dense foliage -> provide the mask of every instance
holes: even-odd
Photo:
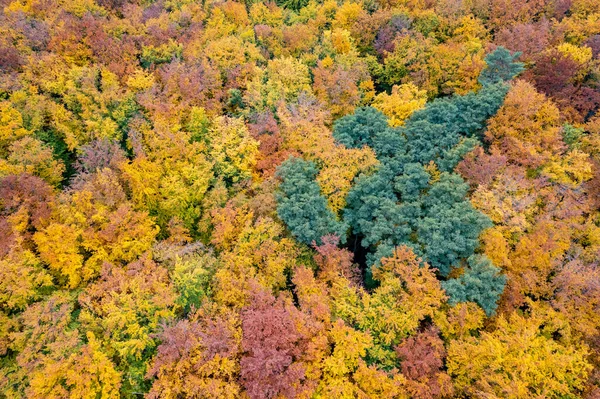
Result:
[[[428,399],[432,398],[591,399],[600,397],[600,3],[596,0],[287,0],[267,1],[179,0],[0,0],[0,398],[246,398],[250,399],[313,398]]]

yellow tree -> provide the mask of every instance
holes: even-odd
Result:
[[[13,106],[9,101],[0,101],[0,156],[4,158],[8,155],[8,148],[11,143],[23,137],[32,134],[23,127],[23,119],[21,113],[16,109]]]
[[[115,366],[105,353],[103,353],[100,344],[96,339],[93,333],[89,332],[87,336],[88,343],[77,352],[62,361],[56,363],[45,369],[43,373],[37,373],[33,374],[30,388],[31,398],[73,398],[92,399],[96,398],[111,399],[120,397],[121,374],[115,370]]]
[[[158,343],[156,333],[160,324],[174,318],[176,293],[165,268],[156,263],[146,255],[136,261],[128,264],[125,268],[105,263],[99,280],[88,286],[79,297],[79,303],[82,309],[79,318],[82,328],[94,333],[109,357],[116,359],[118,371],[123,374],[123,385],[125,390],[134,392],[144,389],[144,376],[146,372],[147,363]]]
[[[549,319],[544,318],[543,312],[532,312],[524,316],[516,312],[507,317],[500,315],[492,332],[482,331],[479,337],[468,337],[451,341],[448,349],[447,368],[458,391],[469,396],[482,397],[490,396],[508,398],[561,398],[567,396],[576,396],[582,390],[591,367],[586,358],[589,351],[584,345],[569,341],[568,326],[564,326],[556,314],[548,315]],[[561,340],[552,338],[553,336],[565,337]]]
[[[260,110],[267,108],[273,108],[281,101],[291,102],[295,101],[302,92],[311,93],[309,70],[307,66],[294,58],[288,57],[274,59],[269,61],[265,70],[258,74],[252,81],[248,83],[247,100],[249,104]]]
[[[369,331],[375,343],[368,353],[370,358],[384,366],[389,367],[395,364],[396,358],[392,348],[399,344],[401,340],[416,332],[420,322],[426,317],[433,317],[435,312],[445,300],[446,296],[433,272],[427,264],[421,265],[421,261],[408,247],[402,246],[395,249],[392,256],[382,259],[380,265],[372,268],[373,279],[379,282],[379,286],[370,294],[363,294],[360,309],[355,316],[355,323],[362,331]]]
[[[368,147],[358,148],[354,149],[339,145],[336,145],[331,151],[322,153],[319,157],[322,161],[324,166],[319,172],[316,179],[320,186],[322,194],[326,196],[330,208],[337,214],[346,206],[346,197],[352,186],[352,183],[355,177],[362,173],[367,173],[377,165],[377,160],[373,151]]]
[[[297,258],[299,250],[293,240],[284,237],[284,230],[282,226],[270,218],[264,217],[255,219],[252,212],[246,207],[233,208],[231,203],[224,208],[214,210],[212,214],[215,226],[213,241],[222,250],[220,258],[221,266],[214,275],[214,297],[216,302],[237,308],[244,306],[248,298],[248,286],[250,279],[264,287],[275,292],[284,290],[286,282],[286,272],[292,269],[297,263]]]
[[[521,80],[517,80],[507,95],[503,105],[495,116],[488,121],[488,129],[485,135],[487,140],[493,145],[502,146],[506,155],[513,161],[528,166],[538,166],[546,162],[552,154],[561,150],[562,141],[560,134],[560,114],[558,109],[544,94],[538,93],[531,84]]]
[[[88,281],[99,274],[103,262],[125,264],[136,259],[151,247],[158,233],[158,229],[146,212],[135,210],[126,200],[123,189],[110,169],[105,169],[95,175],[79,190],[63,195],[54,216],[47,226],[37,231],[33,237],[41,258],[57,275],[62,284],[74,289],[83,281]]]
[[[16,247],[6,255],[0,259],[0,309],[10,311],[23,310],[32,302],[41,298],[41,290],[46,287],[52,287],[53,283],[50,275],[44,270],[40,261],[31,251]]]
[[[236,183],[242,180],[250,178],[252,174],[258,152],[258,143],[250,134],[242,119],[223,117],[218,117],[213,122],[211,127],[209,128],[208,153],[211,159],[214,163],[215,173],[223,178],[228,182]]]
[[[373,107],[379,110],[388,117],[388,124],[393,127],[402,126],[407,118],[408,119],[413,112],[424,107],[427,100],[427,93],[423,90],[419,90],[412,82],[398,86],[394,84],[391,94],[383,92],[375,96],[373,103]]]
[[[193,132],[184,131],[175,120],[171,126],[168,118],[158,116],[153,130],[146,122],[140,122],[138,128],[141,135],[143,146],[139,155],[132,161],[121,165],[124,179],[131,192],[131,198],[136,208],[148,211],[156,219],[159,226],[165,230],[171,219],[176,218],[182,221],[186,229],[193,232],[202,212],[202,201],[211,184],[213,176],[212,170],[214,163],[208,159],[206,144],[192,140]],[[220,156],[222,160],[227,160],[229,155],[243,164],[244,158],[240,161],[233,149],[223,145],[220,152],[215,152],[215,156]],[[236,129],[229,129],[234,144],[240,144]],[[225,132],[218,132],[225,137]],[[188,130],[196,130],[190,126]]]
[[[28,136],[12,143],[8,149],[8,156],[4,159],[0,159],[0,178],[8,175],[26,173],[40,177],[52,185],[57,186],[62,180],[65,167],[62,161],[54,159],[52,150],[36,138]]]

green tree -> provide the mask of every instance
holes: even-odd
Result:
[[[497,302],[504,289],[507,280],[506,276],[500,274],[500,270],[486,257],[481,255],[473,255],[466,260],[469,266],[460,277],[442,282],[442,286],[446,291],[449,296],[449,304],[455,305],[461,302],[474,302],[480,305],[484,310],[488,316],[493,315],[497,307]]]
[[[506,48],[499,46],[496,50],[485,57],[485,61],[488,66],[480,73],[479,81],[483,86],[495,84],[501,82],[507,82],[516,76],[524,70],[523,64],[515,61],[521,54],[519,51],[512,54]]]
[[[379,134],[389,128],[386,116],[382,113],[374,108],[370,107],[362,107],[356,109],[354,113],[340,118],[335,122],[333,130],[333,136],[337,142],[349,148],[360,148],[364,146],[373,146],[374,138]]]
[[[335,234],[341,237],[343,243],[345,239],[346,225],[338,220],[328,207],[326,198],[321,194],[319,186],[315,180],[318,170],[313,162],[291,157],[279,166],[276,175],[282,180],[279,189],[277,212],[280,218],[285,222],[292,233],[298,240],[310,245],[312,242],[321,243],[321,237],[330,234]]]

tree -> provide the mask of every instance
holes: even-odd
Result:
[[[434,321],[446,341],[461,339],[478,334],[478,331],[483,327],[486,316],[482,308],[473,302],[463,302],[449,308],[436,312],[434,316]]]
[[[6,383],[3,387],[3,393],[12,397],[31,397],[35,398],[62,397],[69,396],[69,391],[64,385],[66,374],[73,365],[68,361],[71,356],[76,354],[81,345],[79,332],[72,323],[75,307],[75,301],[73,295],[63,292],[57,292],[40,302],[34,303],[18,316],[18,327],[11,336],[10,348],[16,355],[11,372],[3,375]]]
[[[579,260],[572,260],[559,268],[556,275],[552,280],[552,284],[555,293],[551,301],[552,307],[568,319],[573,329],[588,339],[595,334],[598,314],[597,309],[600,298],[600,285],[596,277],[600,271],[595,265],[585,265]]]
[[[281,194],[279,195],[277,211],[279,216],[286,224],[294,236],[303,243],[310,244],[314,242],[320,245],[322,237],[328,234],[335,234],[341,237],[341,241],[345,242],[345,225],[337,220],[335,216],[327,206],[325,198],[321,195],[319,187],[315,180],[317,170],[313,162],[291,157],[278,168],[277,175],[282,181],[280,185]]]
[[[535,398],[541,396],[549,398],[559,398],[565,395],[577,395],[583,387],[591,366],[586,359],[588,351],[585,346],[563,342],[552,338],[553,334],[560,336],[560,327],[553,325],[539,315],[520,315],[515,312],[510,315],[508,319],[503,316],[498,317],[496,328],[493,332],[481,332],[480,337],[469,337],[463,340],[454,340],[449,344],[447,362],[448,373],[452,377],[458,392],[470,395],[492,395],[510,398]]]
[[[453,389],[450,377],[442,370],[446,354],[444,343],[438,336],[439,331],[434,328],[431,328],[423,332],[408,338],[395,348],[397,354],[401,361],[401,369],[402,373],[407,379],[407,388],[413,398],[417,399],[434,398],[440,398],[448,396],[452,394]]]
[[[240,361],[241,371],[241,381],[244,386],[249,397],[259,399],[281,397],[295,397],[303,391],[302,382],[305,378],[305,366],[300,359],[303,353],[303,337],[294,324],[294,313],[298,311],[290,304],[286,304],[284,300],[274,298],[270,293],[259,290],[251,295],[250,304],[242,310],[242,348],[245,354]]]
[[[392,256],[381,259],[381,264],[372,268],[373,279],[380,284],[370,295],[363,295],[360,310],[356,315],[355,325],[362,331],[369,332],[373,339],[373,346],[367,350],[367,361],[377,365],[384,369],[392,369],[396,364],[396,357],[393,348],[406,338],[415,333],[421,321],[427,316],[432,317],[435,311],[446,298],[432,270],[427,264],[421,265],[421,260],[406,246],[395,248]]]
[[[463,96],[458,96],[437,99],[427,104],[425,108],[414,113],[406,123],[402,131],[407,139],[407,153],[413,161],[425,164],[433,160],[443,171],[451,171],[466,153],[473,149],[477,143],[474,139],[480,135],[484,128],[487,120],[496,113],[502,104],[508,87],[505,83],[498,83],[493,85],[486,86],[476,93],[469,93]]]
[[[21,113],[8,101],[2,101],[0,104],[0,154],[3,158],[7,156],[9,147],[11,143],[23,137],[32,134],[23,127],[23,119]]]
[[[220,101],[224,95],[220,73],[206,60],[200,57],[194,62],[182,62],[176,58],[172,60],[170,51],[180,51],[181,44],[176,45],[180,47],[164,46],[159,51],[168,51],[165,54],[170,62],[160,67],[156,73],[158,80],[157,85],[160,90],[156,97],[146,95],[138,100],[146,109],[155,109],[157,97],[165,104],[184,109],[188,106],[197,106],[213,112],[221,109]],[[156,51],[152,49],[146,53],[151,57],[155,57]]]
[[[79,298],[79,303],[82,309],[79,317],[82,327],[94,333],[106,349],[107,355],[116,359],[117,369],[123,376],[123,390],[133,392],[144,389],[146,383],[144,379],[148,361],[153,355],[158,344],[156,333],[160,324],[171,320],[174,316],[176,294],[173,286],[169,279],[167,270],[154,262],[147,255],[123,268],[105,263],[100,279],[86,289]]]
[[[39,259],[32,252],[27,250],[14,248],[7,255],[0,258],[0,309],[7,312],[24,310],[31,302],[42,298],[42,289],[54,286],[51,277],[43,268]]]
[[[467,185],[455,174],[442,174],[440,180],[431,187],[425,200],[426,212],[423,218],[417,222],[418,241],[427,260],[445,276],[450,272],[452,266],[457,266],[459,260],[471,256],[479,244],[479,236],[483,230],[491,226],[491,222],[488,217],[474,209],[470,202],[463,198],[466,193]]]
[[[298,244],[293,240],[285,236],[284,226],[269,217],[259,217],[254,220],[254,214],[247,207],[233,208],[228,204],[223,210],[214,212],[215,220],[219,220],[215,225],[215,231],[213,242],[220,246],[227,245],[220,255],[221,265],[216,272],[213,280],[214,298],[216,302],[238,309],[247,305],[250,291],[250,281],[259,284],[265,289],[277,292],[284,290],[287,283],[287,274],[297,266],[299,251]]]
[[[34,235],[34,239],[37,245],[37,248],[40,253],[40,257],[45,263],[49,265],[50,269],[58,273],[62,278],[66,278],[66,285],[73,289],[80,284],[83,275],[91,276],[94,272],[87,270],[82,270],[84,258],[79,252],[79,237],[82,232],[70,226],[56,223],[52,223]]]
[[[194,309],[198,309],[208,298],[212,290],[211,281],[218,265],[218,261],[212,254],[208,253],[191,254],[187,256],[175,258],[172,268],[171,280],[178,294],[177,304],[181,306],[186,314]]]
[[[256,76],[252,81],[248,83],[248,89],[246,95],[246,100],[250,105],[258,110],[275,107],[281,101],[292,102],[298,99],[299,95],[303,92],[311,92],[309,70],[306,65],[290,57],[283,57],[268,61],[266,69]]]
[[[352,377],[355,372],[365,366],[364,360],[361,359],[366,356],[366,352],[372,345],[372,339],[369,334],[355,330],[347,325],[339,318],[332,326],[327,335],[328,344],[330,348],[328,355],[322,360],[321,364],[322,376],[316,389],[317,394],[328,397],[346,397],[351,398],[363,392],[352,382]]]
[[[227,175],[230,180],[243,178],[250,173],[249,168],[253,165],[256,143],[249,137],[245,128],[239,120],[229,124],[225,118],[221,118],[215,128],[222,129],[222,135],[216,135],[214,144],[207,152],[206,147],[207,143],[192,140],[193,132],[181,131],[179,125],[172,127],[163,119],[159,117],[153,130],[146,121],[137,121],[141,135],[140,154],[129,163],[121,163],[120,168],[127,186],[131,191],[131,200],[138,209],[145,210],[156,217],[157,223],[164,231],[172,218],[178,218],[193,235],[202,212],[202,201],[213,180],[213,171],[216,162],[221,162],[219,171]],[[239,144],[241,149],[232,148]]]
[[[248,41],[244,41],[236,36],[225,36],[209,41],[203,52],[210,63],[220,71],[222,80],[225,84],[227,88],[245,88],[248,81],[254,77],[256,67],[255,63],[264,59],[254,44]]]
[[[387,120],[385,116],[379,111],[374,108],[367,107],[357,108],[352,115],[348,115],[338,119],[335,124],[333,130],[333,136],[337,142],[349,148],[360,148],[364,146],[373,146],[374,137],[384,130],[388,129]]]
[[[324,150],[319,159],[324,165],[317,175],[316,180],[320,188],[323,195],[327,198],[330,209],[337,215],[345,206],[347,195],[351,188],[353,180],[362,173],[368,173],[377,166],[377,160],[373,151],[369,147],[357,148],[347,148],[342,146],[336,145],[329,151]]]
[[[506,27],[502,29],[496,34],[495,41],[498,44],[509,50],[521,53],[519,58],[525,62],[529,61],[536,55],[540,53],[549,45],[551,24],[548,20],[544,19],[531,23],[521,23]]]
[[[557,48],[540,52],[535,58],[535,67],[523,74],[541,92],[552,98],[566,115],[572,120],[580,123],[585,121],[592,115],[600,103],[600,96],[595,89],[595,83],[589,81],[589,63],[582,64],[572,57],[567,51],[561,52]],[[590,57],[589,50],[585,52],[584,57]],[[567,46],[564,50],[571,48]]]
[[[389,125],[395,127],[403,125],[405,120],[408,119],[413,112],[424,107],[426,102],[426,92],[417,88],[414,84],[410,83],[398,86],[393,86],[391,94],[381,93],[374,98],[373,107],[377,109],[387,116]]]
[[[43,228],[50,219],[55,203],[55,193],[51,186],[40,178],[26,174],[13,175],[0,179],[0,255],[6,255],[14,245],[21,245],[27,248],[32,246],[32,237],[36,230]]]
[[[87,336],[88,344],[82,347],[78,353],[72,355],[63,366],[64,368],[64,384],[69,392],[70,397],[78,397],[87,399],[102,398],[117,398],[120,396],[121,374],[115,370],[115,366],[105,353],[104,354],[99,343],[92,332],[88,332]]]
[[[315,251],[314,260],[319,268],[318,273],[319,278],[325,281],[334,281],[338,276],[342,276],[357,285],[361,284],[360,270],[358,270],[357,265],[352,263],[353,254],[346,249],[338,248],[339,241],[339,237],[332,235],[321,237],[322,244],[314,247]]]
[[[484,58],[487,66],[480,74],[479,81],[482,85],[492,85],[501,82],[508,82],[524,70],[523,64],[515,61],[522,54],[518,52],[513,54],[505,48],[500,46],[495,50]]]
[[[209,153],[211,158],[214,163],[215,174],[221,176],[228,182],[235,183],[251,177],[256,161],[258,143],[250,135],[247,128],[242,120],[234,118],[220,117],[213,121],[212,125],[208,132]]]
[[[240,368],[239,363],[240,343],[239,316],[225,309],[212,305],[205,305],[192,315],[190,319],[179,320],[176,324],[163,326],[159,336],[160,344],[146,376],[155,378],[148,396],[152,398],[175,398],[180,396],[195,397],[211,397],[229,399],[239,397],[242,389],[238,382]]]
[[[505,168],[507,164],[507,157],[499,152],[499,148],[493,148],[490,154],[487,154],[482,147],[478,146],[474,150],[467,154],[461,162],[457,165],[456,170],[459,174],[473,186],[481,185],[486,186],[492,182],[495,176]]]
[[[361,176],[347,196],[347,206],[344,212],[344,221],[351,227],[353,233],[362,237],[361,245],[366,248],[373,247],[383,243],[398,244],[409,239],[412,230],[408,224],[407,216],[402,212],[404,208],[398,203],[391,182],[379,173],[369,176]]]
[[[52,150],[39,140],[31,136],[27,136],[14,142],[9,146],[7,160],[0,159],[0,176],[4,177],[8,175],[25,173],[37,176],[43,179],[53,186],[58,186],[62,181],[65,168],[64,164],[59,160],[54,159]]]
[[[56,273],[60,283],[73,288],[97,276],[104,262],[111,262],[123,264],[133,261],[150,248],[158,233],[157,228],[146,212],[135,211],[126,200],[119,183],[114,181],[115,175],[108,169],[104,169],[98,180],[92,179],[79,191],[73,191],[70,195],[63,198],[56,212],[56,217],[35,233],[33,237],[42,260]],[[86,221],[94,219],[94,223],[89,225]]]
[[[121,164],[126,161],[126,154],[117,142],[113,140],[96,140],[80,148],[81,154],[78,158],[74,166],[77,171],[81,174],[90,174],[101,171],[105,168],[109,168],[118,171]]]
[[[328,106],[334,118],[340,117],[352,112],[359,103],[361,99],[359,88],[360,80],[366,80],[357,68],[346,68],[341,65],[333,65],[324,61],[319,62],[318,66],[312,70],[314,76],[313,81],[313,89],[317,98],[318,98]]]
[[[493,315],[496,309],[498,300],[503,291],[506,281],[506,276],[499,273],[499,269],[493,265],[489,259],[484,256],[478,255],[473,255],[467,259],[468,266],[462,275],[457,278],[442,282],[442,286],[449,296],[449,303],[452,305],[462,302],[474,302],[480,305],[484,310],[488,316]]]
[[[552,153],[559,151],[562,144],[560,134],[560,116],[558,108],[542,94],[538,93],[533,86],[524,81],[517,80],[509,92],[504,103],[495,116],[490,119],[485,136],[490,143],[501,147],[512,162],[520,164],[536,166],[541,164],[549,158]]]

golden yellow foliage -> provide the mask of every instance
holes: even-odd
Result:
[[[412,83],[408,83],[397,86],[393,86],[391,94],[383,93],[376,95],[373,101],[373,107],[379,110],[388,117],[388,124],[393,127],[402,126],[405,120],[409,118],[412,113],[419,109],[424,108],[427,98],[427,91],[421,90]]]
[[[8,147],[11,143],[31,133],[23,127],[23,120],[19,111],[13,107],[11,103],[7,101],[0,101],[0,156],[6,156]]]
[[[434,315],[434,321],[436,325],[440,330],[442,334],[447,340],[462,339],[475,334],[483,325],[484,320],[486,316],[484,310],[479,306],[473,302],[463,302],[451,307],[446,311],[437,311]]]
[[[81,270],[83,267],[83,257],[79,252],[79,248],[81,240],[81,230],[74,227],[56,223],[52,223],[42,230],[37,232],[34,236],[35,241],[42,260],[49,265],[50,269],[58,272],[61,277],[66,278],[67,286],[71,288],[77,287],[81,282],[82,278],[82,274],[89,274]]]
[[[344,208],[346,203],[345,198],[352,186],[353,179],[360,174],[368,171],[375,166],[378,162],[371,148],[365,147],[358,149],[350,149],[340,146],[336,146],[331,152],[327,152],[321,155],[324,165],[317,176],[317,182],[320,184],[321,192],[327,197],[329,206],[332,210],[336,214]]]
[[[592,169],[592,165],[589,161],[589,155],[581,151],[574,149],[564,156],[549,162],[543,168],[542,173],[549,177],[552,181],[573,186],[578,186],[583,182],[589,180],[593,177]]]
[[[347,29],[351,27],[353,23],[357,21],[359,17],[363,16],[366,12],[362,7],[361,3],[346,1],[338,7],[335,13],[335,18],[332,24],[334,27],[338,27],[343,29]]]
[[[591,48],[586,46],[580,47],[574,45],[570,43],[564,43],[560,44],[557,48],[560,53],[569,58],[570,58],[579,64],[584,64],[592,60],[593,55]]]
[[[584,384],[591,367],[586,359],[588,351],[585,345],[573,345],[554,340],[549,335],[552,331],[546,333],[542,330],[545,318],[536,315],[522,316],[515,312],[507,318],[499,316],[494,332],[482,332],[480,337],[469,337],[465,339],[451,341],[448,351],[447,367],[457,389],[467,395],[498,397],[513,399],[556,398],[574,395]]]
[[[209,155],[214,163],[216,173],[226,179],[234,183],[251,177],[258,152],[258,143],[250,134],[242,119],[219,117],[214,120],[209,132]]]
[[[45,180],[50,184],[56,186],[62,181],[65,167],[62,161],[54,159],[52,150],[35,137],[26,136],[19,140],[12,143],[8,149],[9,153],[6,159],[0,159],[0,177],[12,174],[17,174],[26,173],[37,176]]]

